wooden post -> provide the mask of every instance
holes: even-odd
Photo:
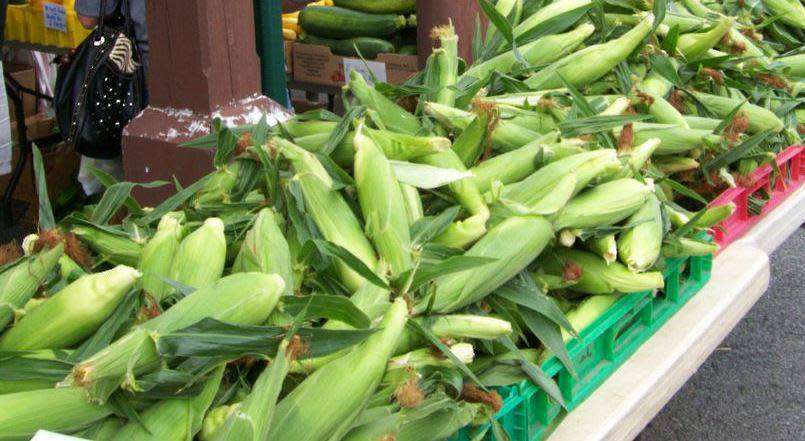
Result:
[[[148,76],[150,106],[126,127],[123,138],[123,158],[127,181],[140,182],[176,179],[185,186],[211,171],[214,151],[182,148],[180,144],[209,133],[214,119],[219,117],[228,125],[239,125],[257,122],[266,113],[270,122],[286,119],[289,115],[281,106],[262,95],[259,61],[256,50],[253,0],[146,0],[151,56]],[[135,195],[143,204],[153,205],[173,193],[170,187],[166,186],[158,189],[137,189]]]
[[[288,101],[284,62],[285,58],[282,31],[282,6],[278,0],[254,0],[255,20],[257,24],[256,31],[258,53],[261,60],[261,67],[262,89],[264,94],[279,103],[290,105]]]

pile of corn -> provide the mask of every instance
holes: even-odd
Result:
[[[784,1],[749,5],[685,2],[665,9],[634,2],[607,3],[597,12],[587,0],[561,0],[534,10],[529,2],[500,0],[488,14],[500,27],[475,46],[479,61],[465,68],[457,55],[457,39],[450,26],[433,32],[439,43],[423,72],[403,86],[371,85],[354,71],[346,89],[344,118],[322,110],[300,115],[285,123],[219,130],[187,147],[216,147],[215,171],[154,208],[144,208],[128,195],[134,186],[97,172],[108,189],[99,202],[54,223],[46,197],[40,199],[40,233],[0,252],[0,439],[29,439],[38,428],[93,439],[335,441],[444,440],[466,425],[484,427],[502,404],[494,387],[530,379],[561,403],[558,386],[535,367],[552,354],[574,370],[564,345],[622,297],[632,292],[663,289],[662,270],[670,257],[713,253],[714,247],[698,236],[730,214],[734,206],[709,208],[690,184],[717,186],[764,161],[783,145],[798,141],[796,115],[802,64],[785,52],[802,34],[802,22],[791,18],[750,26],[789,4],[794,18],[798,9]],[[760,28],[775,37],[760,40]]]
[[[298,18],[301,11],[296,11],[294,12],[286,13],[282,14],[282,19],[283,39],[290,41],[295,41],[302,30],[298,23]],[[333,6],[333,0],[321,0],[311,3],[312,5],[327,6]]]

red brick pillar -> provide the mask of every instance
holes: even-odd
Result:
[[[253,0],[146,0],[147,19],[151,56],[148,77],[150,106],[126,127],[123,138],[123,158],[127,181],[139,182],[177,179],[186,186],[212,170],[213,151],[182,148],[180,144],[210,133],[212,121],[219,117],[228,125],[239,125],[258,122],[263,114],[268,114],[269,121],[287,118],[288,114],[280,105],[262,96],[254,29]],[[137,189],[136,197],[144,204],[153,205],[172,194],[172,185],[156,189]]]
[[[476,0],[417,0],[417,44],[420,66],[424,67],[426,61],[436,43],[430,38],[430,32],[434,27],[447,24],[451,19],[459,39],[459,56],[468,62],[472,63],[472,39],[474,32],[476,17],[480,17],[485,27],[486,18]]]

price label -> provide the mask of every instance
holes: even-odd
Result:
[[[51,29],[67,33],[67,17],[65,5],[50,3],[43,3],[45,27]]]
[[[365,61],[360,59],[348,58],[344,58],[343,61],[344,71],[347,81],[349,80],[350,72],[354,70],[361,74],[369,85],[374,85],[374,78],[382,82],[386,82],[387,80],[386,64],[381,62],[371,61]]]

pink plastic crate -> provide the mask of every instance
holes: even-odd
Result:
[[[773,176],[773,168],[768,164],[760,167],[751,174],[749,180],[751,184],[728,189],[711,202],[710,206],[719,206],[733,202],[738,207],[733,215],[721,222],[713,231],[714,240],[722,249],[742,236],[745,232],[762,219],[764,215],[778,206],[791,194],[795,192],[805,181],[805,145],[796,145],[789,147],[778,155],[776,161],[783,176]],[[769,194],[769,198],[758,215],[749,212],[749,198],[762,189]]]

